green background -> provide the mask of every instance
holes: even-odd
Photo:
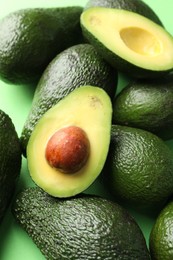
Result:
[[[22,228],[16,224],[9,207],[9,209],[0,227],[1,240],[0,241],[0,260],[44,260],[45,258]],[[30,108],[35,87],[22,86],[5,84],[4,82],[0,81],[0,108],[10,116],[14,124],[19,135],[20,136],[22,128]],[[27,1],[15,0],[0,0],[0,18],[12,11],[23,8],[30,7],[50,7],[74,5],[84,6],[87,1],[85,0],[31,0]],[[166,29],[173,35],[172,6],[172,0],[144,0],[158,15],[162,21]],[[155,220],[153,211],[151,214],[142,214],[129,208],[130,213],[134,216],[143,231],[147,241],[147,244],[151,228]],[[26,159],[23,158],[21,172],[18,189],[33,185],[28,172]],[[93,193],[101,195],[105,197],[109,197],[109,195],[105,188],[98,180],[85,191],[88,193]],[[120,75],[118,90],[125,86],[128,80],[128,79]],[[173,149],[173,142],[169,140],[168,145]]]

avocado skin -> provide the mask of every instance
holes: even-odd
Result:
[[[161,211],[160,211],[156,218],[153,226],[150,233],[149,240],[149,248],[151,253],[152,259],[166,259],[171,260],[173,257],[172,247],[173,243],[172,232],[173,234],[173,228],[172,224],[173,218],[173,201],[171,198],[170,200]]]
[[[145,130],[137,128],[112,124],[111,133],[111,138],[108,156],[105,164],[104,177],[105,182],[111,193],[122,203],[122,202],[142,211],[160,210],[168,199],[172,196],[173,192],[173,154],[171,149],[167,146],[163,140],[154,134]],[[119,176],[124,178],[125,181],[122,188],[119,180]],[[144,187],[143,184],[145,182],[149,184]],[[148,183],[148,176],[152,180]],[[134,189],[139,191],[135,194]],[[136,181],[139,176],[141,180]]]
[[[134,12],[144,16],[148,18],[154,22],[162,26],[164,25],[158,16],[152,9],[151,7],[141,0],[129,0],[131,1],[123,0],[89,0],[84,8],[84,10],[88,9],[89,8],[98,6],[111,8],[122,9]]]
[[[80,25],[80,15],[83,9],[82,7],[76,6],[74,7],[50,8],[31,8],[18,10],[8,15],[1,20],[0,25],[0,76],[3,81],[15,84],[29,84],[38,81],[43,71],[52,59],[60,52],[66,48],[78,43],[84,42],[83,41]]]
[[[108,200],[92,195],[81,194],[78,196],[67,199],[58,199],[52,197],[37,187],[31,187],[18,194],[12,209],[14,217],[21,226],[29,235],[47,259],[76,260],[84,260],[89,259],[94,260],[98,259],[103,260],[122,260],[127,259],[146,260],[150,259],[149,254],[144,237],[139,227],[129,213],[123,208],[117,204]]]
[[[31,108],[23,128],[22,133],[20,138],[23,152],[24,155],[26,155],[26,147],[30,136],[33,130],[35,125],[41,116],[50,108],[58,102],[69,93],[75,89],[81,86],[88,85],[96,86],[104,89],[108,94],[112,101],[116,92],[118,75],[116,70],[111,67],[98,53],[92,45],[86,43],[82,44],[75,45],[65,50],[56,56],[53,60],[49,65],[43,74],[36,88]]]
[[[21,152],[19,139],[14,126],[11,119],[4,111],[0,110],[0,149],[1,147],[0,156],[0,210],[0,222],[1,222],[10,203],[15,190],[17,181],[20,173],[21,163]]]
[[[173,139],[173,84],[172,80],[173,79],[169,80],[164,79],[159,81],[143,80],[139,80],[131,82],[117,95],[113,103],[113,124],[117,124],[140,128],[144,129],[153,133],[157,135],[165,140]]]

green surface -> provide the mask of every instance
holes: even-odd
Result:
[[[75,260],[106,260],[126,260],[150,260],[144,236],[135,221],[127,211],[119,205],[108,200],[92,195],[85,195],[72,198],[68,200],[54,198],[50,196],[37,187],[33,187],[27,189],[19,194],[13,209],[13,213],[16,219],[20,222],[23,227],[30,235],[43,253],[47,259]],[[52,223],[53,218],[54,222]]]
[[[9,83],[16,84],[22,84],[35,83],[40,77],[46,67],[49,63],[58,53],[71,46],[80,43],[83,39],[79,21],[83,8],[78,6],[72,6],[68,7],[36,8],[28,8],[20,9],[5,16],[0,25],[0,51],[1,55],[0,64],[0,78]]]
[[[29,237],[15,222],[9,210],[9,211],[0,228],[1,237],[0,246],[0,260],[43,260],[45,259]],[[10,85],[0,82],[0,108],[10,115],[14,123],[19,134],[20,135],[22,128],[31,105],[34,89],[33,87]],[[76,5],[85,5],[86,0],[40,0],[21,1],[19,0],[0,0],[0,18],[11,12],[20,8],[31,7],[46,7]],[[165,5],[165,1],[161,0],[153,1],[155,0],[145,0],[146,3],[150,5],[159,16],[168,31],[173,34],[172,17],[172,0],[167,0]],[[148,242],[149,233],[154,222],[153,216],[145,215],[129,210],[135,217],[142,229]],[[24,187],[33,185],[28,173],[26,161],[23,157],[23,162],[20,180],[19,187]],[[107,197],[108,195],[104,188],[98,180],[86,191],[91,193],[100,194]],[[119,84],[119,88],[125,85],[128,79],[121,78]],[[173,148],[173,142],[169,141],[169,145]]]

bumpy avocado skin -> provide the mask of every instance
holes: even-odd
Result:
[[[89,0],[86,4],[86,5],[84,9],[85,10],[92,7],[98,6],[111,8],[122,9],[134,12],[144,16],[148,18],[158,24],[162,26],[164,25],[158,16],[151,7],[141,0],[129,0],[131,1],[123,0]]]
[[[172,196],[173,186],[173,155],[172,151],[163,140],[151,132],[141,129],[132,127],[117,125],[112,125],[109,151],[105,165],[105,182],[108,186],[109,191],[120,201],[126,203],[139,210],[160,210],[165,204],[168,199]]]
[[[85,43],[83,44],[78,44],[68,48],[56,56],[53,60],[49,65],[43,74],[36,88],[33,100],[32,105],[22,131],[21,138],[20,136],[23,153],[25,155],[26,151],[26,147],[30,136],[37,122],[46,111],[58,102],[76,88],[86,85],[90,85],[99,87],[104,89],[108,94],[113,101],[117,86],[117,71],[110,66],[98,53],[92,45]]]
[[[33,240],[46,258],[47,259],[76,260],[89,259],[94,260],[98,259],[103,260],[108,259],[112,260],[116,259],[119,260],[130,259],[137,260],[139,259],[146,260],[150,259],[144,236],[136,223],[126,210],[117,204],[102,198],[92,195],[82,195],[68,199],[57,199],[50,196],[37,187],[32,187],[21,192],[18,196],[13,206],[13,213],[16,219]]]
[[[116,97],[113,103],[113,124],[117,124],[140,128],[150,131],[159,136],[165,140],[172,139],[173,137],[173,85],[171,77],[170,79],[163,79],[159,81],[153,80],[139,80],[130,82]]]
[[[73,7],[51,8],[31,8],[18,10],[4,17],[0,23],[0,76],[2,80],[15,84],[29,84],[37,81],[50,61],[61,51],[68,47],[83,41],[79,20],[83,8],[78,6]]]
[[[19,139],[14,126],[11,119],[10,118],[6,113],[1,110],[0,111],[0,220],[1,222],[3,218],[8,207],[10,203],[15,190],[16,184],[18,178],[20,173],[21,163],[21,152]]]

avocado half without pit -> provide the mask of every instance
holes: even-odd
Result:
[[[100,53],[109,63],[117,69],[136,78],[152,78],[159,77],[164,74],[170,72],[173,68],[173,37],[164,28],[145,17],[136,13],[130,11],[110,8],[98,7],[93,7],[84,11],[81,16],[81,25],[84,36]]]
[[[55,197],[70,197],[82,192],[91,185],[101,172],[107,156],[110,140],[112,113],[112,103],[107,93],[102,88],[91,86],[82,86],[74,90],[63,99],[45,113],[38,122],[35,127],[29,140],[27,148],[27,155],[28,167],[31,177],[36,184],[49,194]]]

